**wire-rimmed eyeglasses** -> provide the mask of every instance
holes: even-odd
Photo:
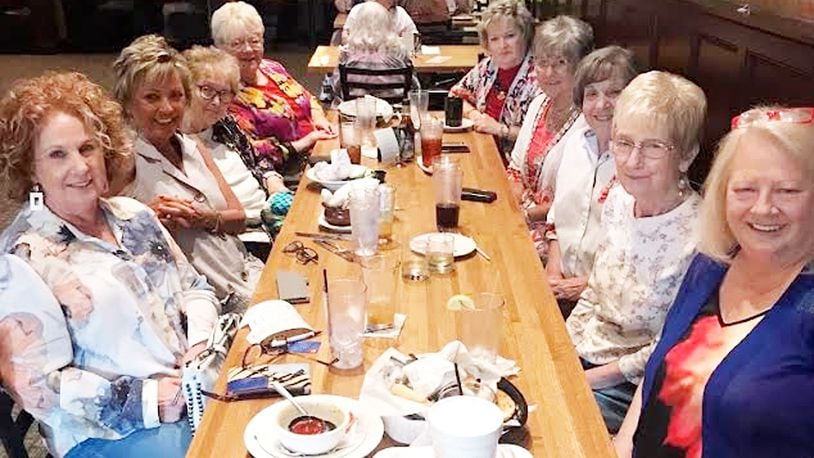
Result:
[[[314,249],[305,246],[299,240],[295,240],[286,245],[283,249],[283,252],[289,255],[295,256],[298,262],[304,265],[306,265],[312,262],[316,264],[319,260],[318,254]]]
[[[626,139],[615,139],[610,142],[610,148],[612,153],[617,157],[621,159],[629,157],[635,149],[639,149],[641,155],[646,158],[651,159],[660,159],[666,156],[669,151],[675,149],[675,146],[660,141],[650,140],[646,140],[640,143],[636,143]]]

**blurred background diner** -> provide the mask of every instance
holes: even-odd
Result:
[[[248,252],[236,235],[245,230],[246,216],[242,206],[215,163],[209,151],[193,138],[183,134],[179,130],[192,95],[191,74],[183,56],[158,35],[148,35],[138,38],[122,51],[114,66],[117,76],[114,94],[123,106],[128,120],[137,133],[135,141],[135,166],[127,175],[132,179],[122,192],[150,206],[171,233],[198,272],[204,275],[215,288],[217,297],[224,302],[225,311],[246,309],[263,264]]]

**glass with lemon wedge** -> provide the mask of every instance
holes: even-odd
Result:
[[[499,352],[501,338],[502,312],[505,301],[502,295],[494,293],[478,293],[470,295],[460,294],[450,297],[447,303],[447,308],[454,312],[457,338],[465,345],[473,357],[493,361]]]

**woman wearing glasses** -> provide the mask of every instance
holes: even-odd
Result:
[[[605,235],[598,245],[587,286],[567,320],[566,325],[608,428],[612,433],[618,430],[643,373],[646,362],[695,249],[693,234],[700,198],[687,184],[685,175],[699,148],[699,139],[706,112],[706,100],[702,90],[682,77],[662,72],[649,72],[634,78],[618,97],[614,113],[610,148],[616,164],[618,184],[611,188],[602,209],[601,232]]]
[[[239,310],[247,306],[263,264],[248,253],[236,235],[245,230],[245,212],[206,148],[200,148],[195,139],[178,132],[191,95],[190,73],[184,58],[160,36],[148,35],[138,38],[121,52],[114,64],[117,79],[113,90],[138,136],[135,141],[135,170],[130,174],[131,182],[122,193],[149,205],[168,229],[197,271],[206,277],[215,288],[218,299],[225,301],[224,311]]]
[[[254,7],[242,1],[226,3],[215,11],[211,19],[212,36],[216,46],[237,58],[242,86],[229,108],[242,131],[249,137],[256,156],[254,171],[261,174],[267,174],[275,171],[284,175],[297,173],[304,164],[303,160],[317,141],[335,137],[333,129],[316,99],[299,83],[294,79],[280,63],[264,58],[264,26],[261,17]]]
[[[215,47],[194,46],[183,53],[191,73],[192,81],[192,95],[189,106],[185,113],[182,128],[183,132],[198,138],[210,152],[215,163],[245,211],[247,227],[258,227],[261,223],[261,213],[267,206],[267,195],[270,196],[268,206],[275,218],[279,218],[280,223],[287,212],[293,199],[291,191],[286,188],[280,175],[276,173],[263,174],[256,170],[254,151],[248,139],[238,127],[233,117],[227,114],[227,109],[239,89],[240,75],[237,60],[229,54]],[[276,220],[268,227],[274,236],[281,225]]]
[[[648,362],[644,377],[615,443],[621,456],[635,456],[786,457],[811,456],[814,445],[814,380],[814,277],[811,270],[814,253],[814,133],[813,108],[789,109],[773,107],[752,109],[733,120],[733,129],[722,141],[706,184],[701,223],[700,253],[695,257],[666,319],[660,340]]]

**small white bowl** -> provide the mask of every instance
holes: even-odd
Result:
[[[298,434],[290,431],[289,426],[292,421],[302,415],[290,402],[283,400],[286,405],[280,410],[273,424],[278,430],[278,436],[281,444],[287,449],[304,454],[319,454],[327,452],[337,446],[347,433],[350,428],[352,415],[347,409],[325,398],[318,396],[299,396],[297,401],[309,415],[331,422],[335,425],[335,429],[312,435]]]

